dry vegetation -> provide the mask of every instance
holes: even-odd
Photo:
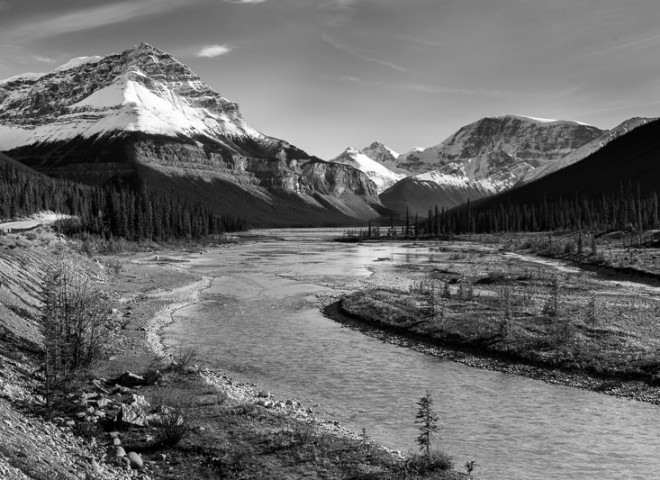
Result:
[[[492,239],[492,244],[457,243],[437,244],[428,264],[391,266],[393,272],[408,278],[407,288],[376,288],[357,291],[341,301],[341,310],[360,320],[400,334],[440,345],[464,349],[478,354],[570,372],[585,372],[604,381],[643,381],[650,385],[660,385],[660,325],[657,320],[660,310],[659,287],[646,283],[636,283],[634,277],[612,277],[616,272],[611,264],[603,276],[589,263],[590,271],[561,262],[528,255],[530,239],[510,238],[506,249]],[[579,254],[562,249],[558,255],[577,263],[589,262],[589,253]],[[635,258],[655,258],[657,252],[650,249],[635,255]],[[609,245],[607,251],[612,256],[621,246]],[[559,238],[553,242],[573,242],[574,238]],[[517,244],[517,252],[510,247]]]

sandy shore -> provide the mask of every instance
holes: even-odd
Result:
[[[165,300],[172,302],[157,312],[145,325],[145,342],[146,346],[151,352],[160,357],[166,357],[166,351],[162,336],[162,330],[174,321],[173,316],[175,312],[192,304],[199,302],[202,292],[211,286],[212,278],[208,277],[203,277],[202,279],[190,284],[173,290],[146,294],[145,297],[154,299]]]

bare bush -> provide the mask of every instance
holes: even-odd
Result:
[[[93,273],[93,266],[82,259],[75,259],[62,255],[46,275],[43,291],[43,305],[41,323],[45,341],[45,364],[47,388],[49,400],[52,387],[63,386],[66,390],[66,386],[76,373],[91,366],[103,356],[108,333],[107,324],[110,308],[108,295],[99,279]]]

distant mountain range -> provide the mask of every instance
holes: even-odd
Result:
[[[378,174],[383,178],[403,174],[407,176],[380,192],[380,198],[384,205],[402,215],[407,211],[425,216],[429,208],[438,207],[452,208],[469,200],[473,201],[488,197],[542,177],[585,158],[616,138],[641,125],[648,123],[652,119],[637,118],[631,119],[609,131],[574,121],[544,119],[514,115],[497,117],[486,117],[463,127],[438,145],[427,148],[418,148],[402,155],[373,158],[366,149],[359,152],[362,157],[367,157],[389,170]],[[381,150],[391,150],[381,145]],[[356,163],[356,168],[363,168]]]
[[[42,173],[92,184],[119,183],[145,187],[153,191],[167,191],[200,202],[221,215],[241,216],[254,226],[346,225],[386,215],[390,212],[425,215],[431,207],[450,208],[519,188],[576,163],[596,153],[616,139],[652,120],[635,117],[608,131],[578,122],[511,115],[483,118],[464,126],[437,145],[400,154],[377,141],[362,149],[349,148],[327,162],[288,143],[256,131],[242,118],[237,104],[218,94],[176,58],[143,42],[117,55],[76,58],[48,73],[24,74],[0,81],[0,151]]]

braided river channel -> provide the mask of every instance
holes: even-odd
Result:
[[[410,264],[433,261],[429,245],[400,243],[354,244],[330,242],[341,230],[257,230],[244,235],[246,241],[193,256],[184,267],[191,272],[214,278],[210,287],[202,292],[201,302],[177,311],[174,322],[165,330],[165,341],[169,348],[190,347],[198,349],[207,366],[225,371],[235,379],[255,383],[282,399],[296,399],[322,418],[339,421],[341,425],[358,433],[365,429],[369,438],[404,452],[415,449],[417,402],[427,389],[432,392],[442,428],[436,443],[453,456],[458,470],[470,459],[478,462],[473,474],[482,479],[588,479],[611,480],[660,478],[660,407],[511,375],[473,368],[389,344],[340,325],[322,314],[319,307],[344,293],[371,286],[380,264]]]

